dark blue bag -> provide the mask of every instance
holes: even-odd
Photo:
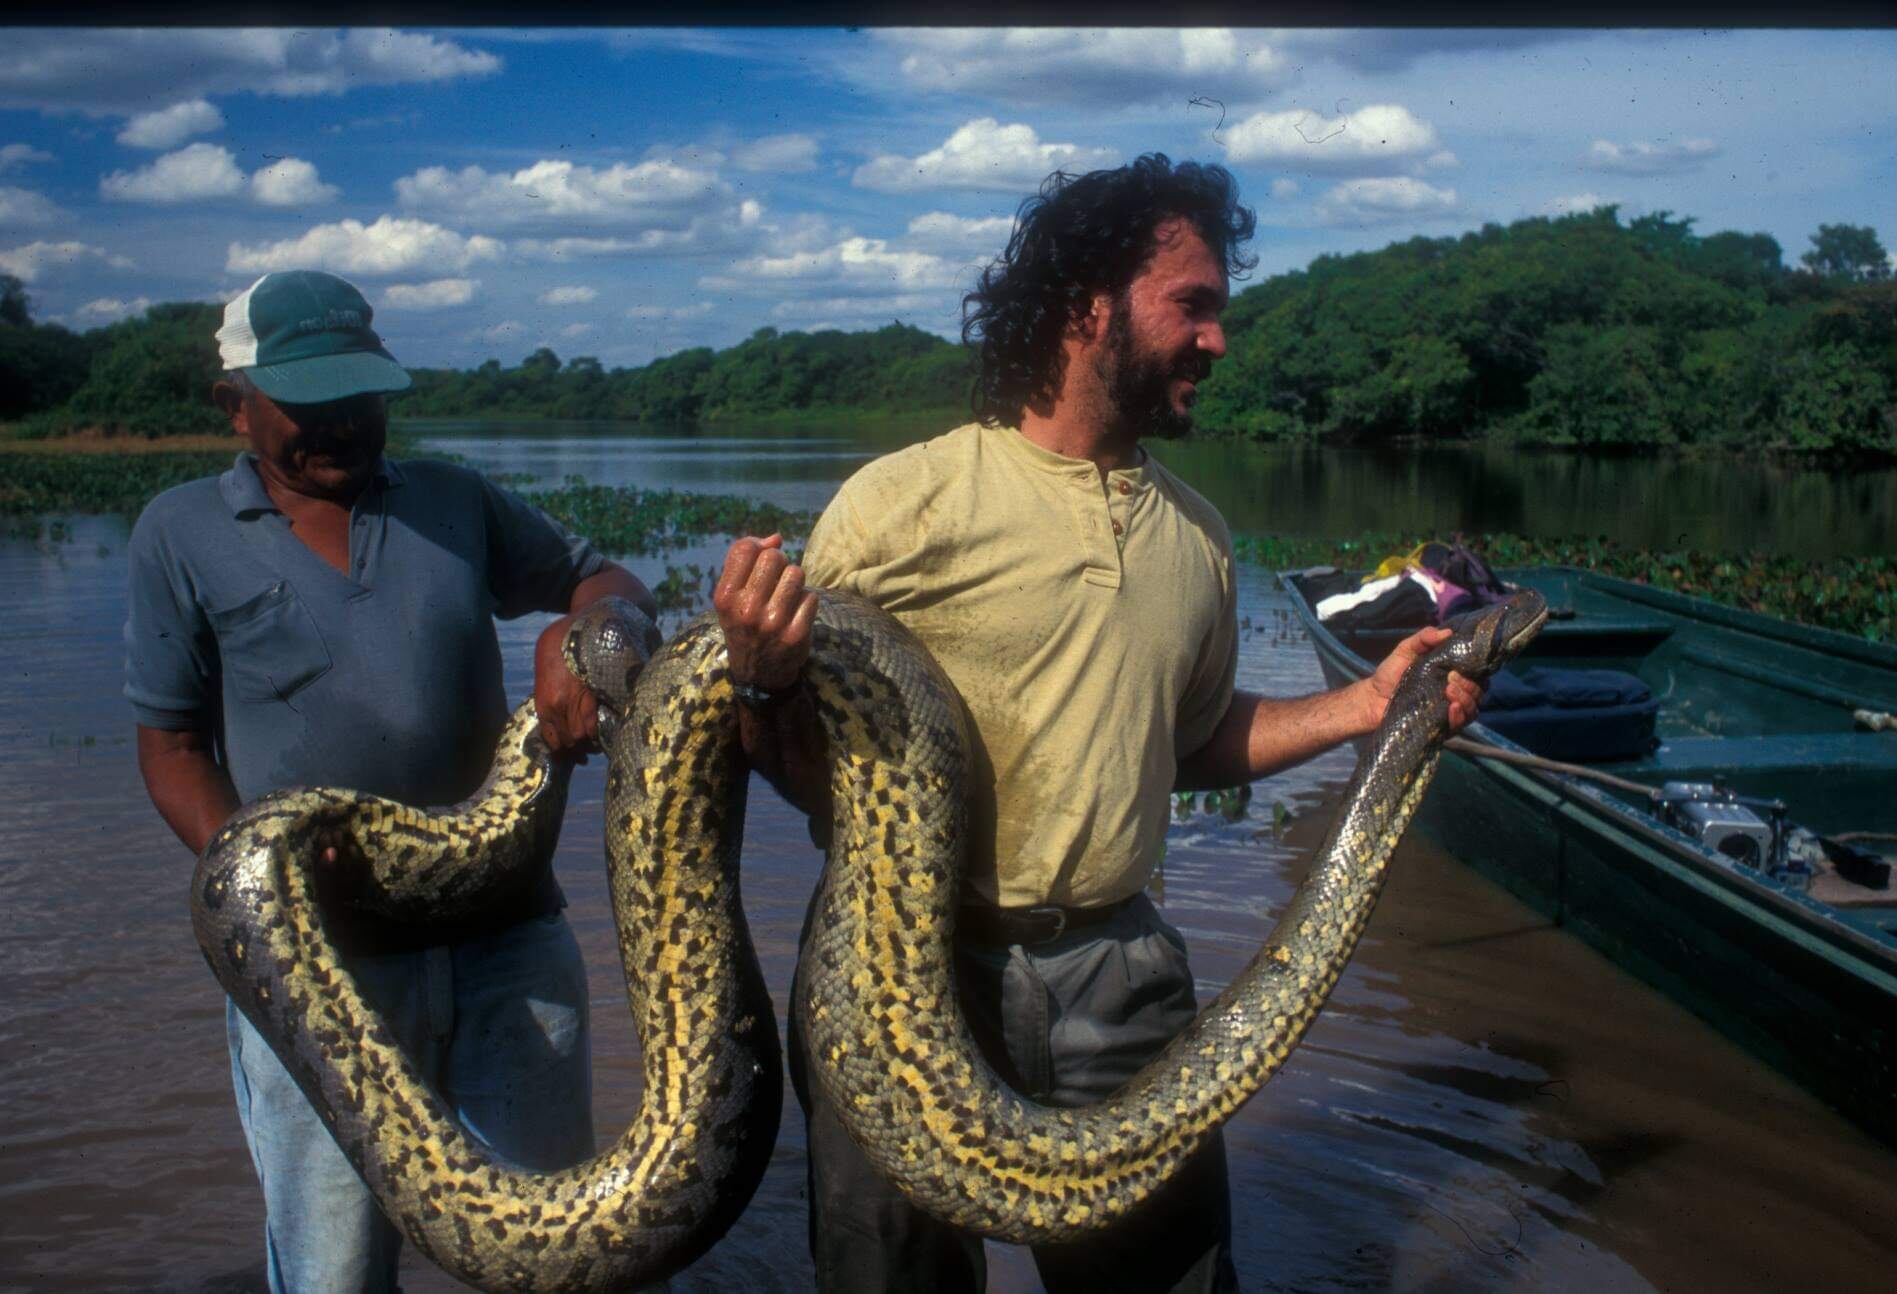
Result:
[[[1638,758],[1655,747],[1654,728],[1659,706],[1645,682],[1627,672],[1598,669],[1569,669],[1541,666],[1514,672],[1504,670],[1491,678],[1477,716],[1480,723],[1537,755],[1568,762],[1607,761]]]

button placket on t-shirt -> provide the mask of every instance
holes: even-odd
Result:
[[[1110,472],[1106,477],[1103,494],[1110,528],[1118,555],[1122,557],[1134,524],[1137,507],[1145,484],[1142,480],[1121,472]]]
[[[1088,555],[1088,564],[1081,576],[1088,582],[1111,588],[1119,587],[1121,576],[1120,541],[1123,524],[1115,517],[1097,469],[1089,465],[1068,473],[1074,488],[1085,496],[1080,506],[1084,529],[1083,538]]]
[[[371,583],[373,571],[385,535],[387,490],[378,485],[359,497],[352,509],[349,543],[349,577],[357,584],[366,588]]]

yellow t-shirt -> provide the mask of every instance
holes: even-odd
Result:
[[[919,635],[957,686],[974,721],[975,747],[969,882],[986,899],[1011,907],[1047,903],[1089,907],[1125,899],[1147,886],[1160,856],[1178,760],[1206,743],[1231,702],[1236,659],[1236,584],[1229,532],[1213,507],[1148,455],[1141,466],[1101,475],[1093,464],[1044,451],[1012,429],[969,425],[872,462],[847,480],[810,535],[803,561],[809,584],[861,593]]]

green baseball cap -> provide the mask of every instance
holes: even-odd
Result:
[[[243,371],[271,400],[299,404],[323,403],[372,392],[390,393],[407,389],[412,381],[369,326],[374,312],[359,290],[341,278],[320,271],[296,270],[267,273],[226,306],[223,325],[215,335],[224,369]]]

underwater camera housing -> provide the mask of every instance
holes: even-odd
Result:
[[[1772,874],[1786,871],[1784,803],[1737,796],[1718,783],[1666,782],[1660,795],[1663,818],[1672,826],[1739,864]],[[1772,816],[1769,823],[1757,810],[1764,809]]]

